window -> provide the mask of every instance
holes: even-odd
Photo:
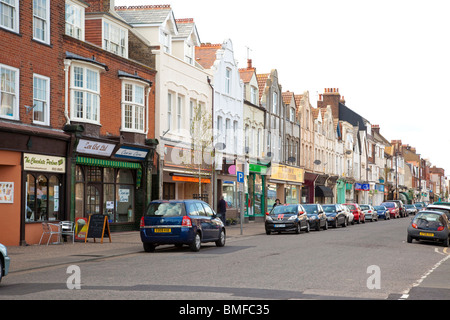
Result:
[[[190,133],[192,137],[195,131],[195,121],[194,123],[196,108],[196,103],[194,100],[190,100]]]
[[[258,89],[254,86],[251,86],[251,90],[250,95],[251,93],[250,99],[251,103],[257,105],[259,92],[258,93]]]
[[[171,41],[170,34],[162,29],[160,29],[160,43],[163,45],[164,51],[165,52],[170,54],[171,52]]]
[[[226,119],[225,126],[225,145],[227,150],[229,150],[231,149],[228,149],[229,143],[229,136],[231,128],[231,121],[230,119]]]
[[[123,82],[122,93],[122,117],[123,129],[141,132],[144,132],[145,124],[144,126],[145,105],[145,101],[144,86],[139,85],[135,83],[129,82]]]
[[[0,117],[5,118],[14,119],[18,120],[19,116],[18,107],[19,74],[19,70],[17,69],[6,66],[0,64]]]
[[[0,27],[8,29],[15,32],[19,32],[19,0],[0,0]]]
[[[51,175],[47,176],[43,174],[27,174],[26,179],[26,198],[25,221],[28,222],[54,220],[58,220],[61,207],[60,199],[63,193],[60,187],[60,180],[57,176]]]
[[[74,63],[71,74],[71,105],[72,119],[80,121],[99,123],[100,89],[100,78],[99,73],[96,69],[91,69],[82,65],[75,65]]]
[[[217,137],[219,137],[221,135],[222,131],[223,120],[221,116],[218,116],[217,123],[217,129],[216,127]],[[220,139],[217,140],[220,141]]]
[[[230,68],[226,68],[225,77],[225,93],[230,94],[231,90],[231,70]]]
[[[273,92],[272,110],[272,113],[277,114],[278,110],[278,96],[277,92]]]
[[[42,42],[49,43],[50,25],[49,20],[50,16],[49,9],[49,0],[33,0],[33,38]]]
[[[234,149],[234,153],[237,154],[238,146],[238,123],[239,122],[235,121],[233,123],[233,139],[234,139],[233,143]]]
[[[184,98],[182,96],[178,96],[177,99],[177,129],[180,130],[181,130],[182,122],[182,110]]]
[[[167,130],[171,130],[172,128],[172,93],[169,92],[168,95],[168,100],[167,123]]]
[[[128,38],[127,30],[121,28],[115,24],[108,21],[103,21],[103,49],[126,58],[128,57],[127,50],[127,36]]]
[[[67,1],[65,5],[65,34],[80,40],[84,40],[84,12],[85,14],[84,8],[69,1]]]
[[[50,79],[39,75],[34,75],[33,80],[33,122],[38,124],[49,125],[49,105],[50,93],[49,87]]]
[[[193,64],[194,60],[194,47],[192,44],[185,42],[185,62],[186,62],[191,65]]]

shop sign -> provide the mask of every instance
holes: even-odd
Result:
[[[376,190],[382,192],[384,192],[384,185],[378,184],[376,184],[375,187]]]
[[[148,150],[147,149],[143,149],[131,147],[120,147],[118,151],[115,153],[115,157],[121,158],[125,158],[139,160],[144,160],[148,154]]]
[[[358,191],[369,191],[370,189],[370,184],[365,184],[355,183],[355,190]]]
[[[267,171],[267,167],[262,165],[254,164],[249,164],[249,171],[252,172],[258,173],[262,175],[266,175]]]
[[[115,147],[115,144],[111,144],[107,143],[92,141],[82,139],[80,139],[76,152],[90,154],[101,156],[110,157]]]
[[[23,157],[24,161],[24,170],[27,171],[53,172],[56,173],[66,173],[66,163],[65,158],[42,155],[30,154],[25,153]]]
[[[288,181],[292,182],[303,183],[304,181],[304,170],[300,168],[293,167],[281,165],[273,165],[271,168],[271,179]]]

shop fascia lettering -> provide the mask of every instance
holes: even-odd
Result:
[[[24,170],[29,171],[37,171],[52,172],[65,173],[65,158],[31,154],[24,154]]]

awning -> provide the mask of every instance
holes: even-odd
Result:
[[[99,159],[84,157],[77,157],[76,163],[82,165],[113,168],[117,168],[132,169],[137,170],[136,185],[138,187],[140,187],[142,176],[142,168],[140,163],[131,162],[127,162],[111,160],[107,160]]]
[[[319,185],[315,187],[315,196],[318,197],[332,197],[334,196],[332,191],[331,188],[325,186]]]

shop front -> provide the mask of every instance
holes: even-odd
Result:
[[[245,214],[245,215],[250,221],[264,219],[266,211],[266,192],[267,188],[266,184],[268,168],[266,165],[258,164],[254,164],[250,163],[248,168],[247,185],[247,189],[248,191],[246,197],[247,208]]]
[[[87,219],[92,214],[107,215],[112,231],[134,230],[140,218],[145,207],[146,197],[145,186],[143,182],[143,177],[146,166],[145,161],[149,152],[149,148],[123,145],[110,142],[81,139],[77,147],[77,156],[74,164],[72,204],[73,208],[73,216],[71,220],[76,221],[81,218]]]
[[[307,172],[306,170],[304,177],[304,183],[302,189],[301,199],[301,203],[307,204],[310,203],[314,203],[315,195],[315,184],[316,180],[319,175],[315,173]]]
[[[267,208],[271,210],[277,198],[284,204],[292,204],[301,203],[302,187],[304,180],[304,170],[300,168],[285,165],[273,164],[270,171],[270,174],[267,186],[268,193],[267,200]]]

